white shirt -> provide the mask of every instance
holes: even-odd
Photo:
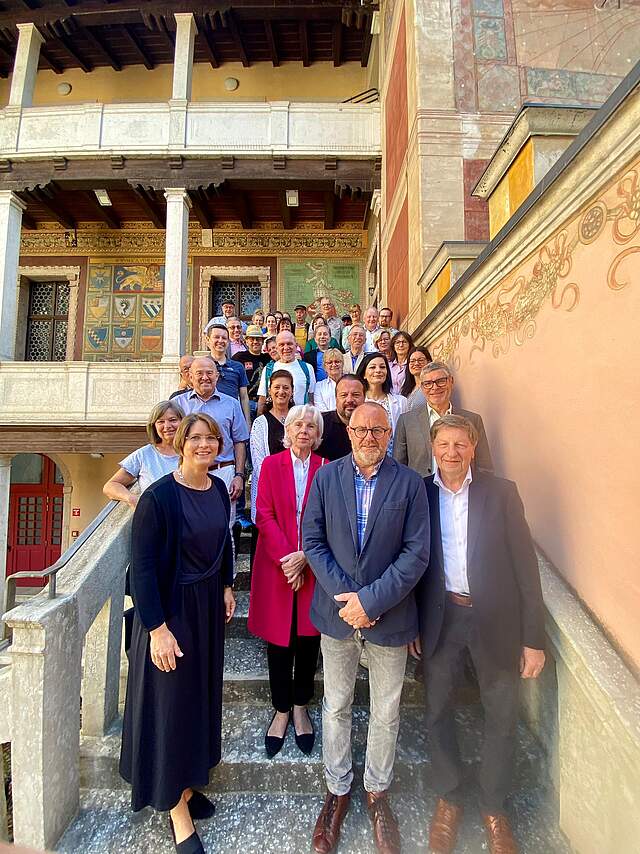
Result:
[[[286,370],[291,374],[294,384],[294,404],[301,405],[305,403],[305,394],[307,391],[307,382],[305,373],[298,360],[296,358],[291,362],[276,361],[274,364],[272,374],[279,370]],[[309,381],[308,394],[314,394],[316,384],[314,371],[312,365],[306,365],[309,375]],[[258,391],[258,396],[267,396],[268,392],[266,385],[266,371],[263,370],[260,380]]]
[[[442,416],[427,403],[427,411],[429,419],[430,429],[435,422],[443,416]],[[437,467],[435,457],[432,451],[432,471],[436,471]],[[448,409],[443,415],[448,415],[452,414],[452,406],[450,402]],[[423,397],[424,400],[424,394]]]
[[[336,410],[336,382],[328,377],[317,383],[315,388],[314,397],[314,404],[321,412],[328,411]]]
[[[162,455],[153,445],[148,444],[130,454],[119,463],[120,467],[138,479],[141,493],[155,481],[177,469],[179,460],[178,455]]]
[[[373,341],[373,335],[380,329],[379,325],[376,329],[371,331],[365,328],[365,340],[364,353],[377,352],[377,349]]]
[[[458,593],[469,594],[469,587],[467,573],[467,547],[469,488],[472,478],[471,467],[469,467],[461,488],[455,493],[448,489],[441,480],[438,468],[435,469],[434,482],[439,488],[440,528],[444,563],[445,583],[446,590]]]
[[[302,509],[310,465],[311,454],[303,461],[290,449],[294,477],[296,497],[296,516],[298,532],[300,532],[300,525],[302,513]]]

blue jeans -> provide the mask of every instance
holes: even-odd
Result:
[[[399,710],[407,657],[407,647],[383,647],[364,640],[358,630],[351,638],[338,640],[326,635],[321,636],[324,676],[324,693],[322,711],[323,762],[328,790],[336,795],[344,795],[350,791],[353,778],[351,745],[352,709],[357,671],[362,650],[366,648],[368,659],[370,695],[370,714],[364,772],[364,786],[367,792],[385,792],[391,785],[400,717]]]

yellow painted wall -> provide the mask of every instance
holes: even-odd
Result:
[[[510,214],[508,172],[503,177],[489,197],[488,201],[489,207],[489,227],[491,240],[497,234],[509,218]]]
[[[210,64],[199,63],[194,66],[192,95],[194,101],[290,100],[295,101],[342,101],[367,88],[367,70],[356,63],[348,63],[335,69],[331,63],[318,63],[304,69],[300,63],[290,62],[276,68],[264,62],[245,69],[240,63],[230,63],[214,70]],[[128,66],[118,73],[110,68],[97,68],[89,74],[74,68],[59,75],[49,70],[39,71],[34,96],[34,106],[91,102],[112,103],[167,101],[171,96],[173,66],[161,65],[150,71],[141,66]],[[7,104],[11,79],[0,81],[0,104]],[[240,84],[234,92],[226,92],[223,81],[229,77],[235,77]],[[71,83],[72,91],[68,96],[59,96],[57,86],[63,82]]]
[[[94,459],[88,454],[59,454],[54,456],[68,472],[71,479],[72,492],[70,498],[70,504],[72,508],[80,508],[80,517],[69,516],[69,529],[81,532],[87,526],[106,504],[107,500],[102,491],[103,484],[117,471],[119,461],[127,455],[123,454],[107,454],[101,459]],[[69,544],[74,541],[69,538]]]
[[[436,278],[434,285],[436,289],[437,296],[437,300],[440,301],[450,289],[451,285],[451,263],[449,260]]]
[[[489,198],[489,215],[490,237],[493,238],[520,206],[533,189],[535,183],[534,176],[534,155],[533,140],[529,139],[520,151],[492,193]]]

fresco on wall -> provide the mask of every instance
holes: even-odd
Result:
[[[142,264],[121,262],[110,264],[103,262],[89,265],[85,312],[82,359],[90,361],[158,361],[162,354],[164,283],[164,265],[157,263]],[[188,306],[191,296],[191,268],[189,268],[188,283]],[[190,318],[189,306],[186,317]]]
[[[590,3],[585,0],[451,0],[452,19],[454,27],[454,64],[457,109],[467,112],[492,112],[514,114],[524,101],[598,106],[604,101],[637,59],[637,46],[640,42],[640,9],[636,6],[607,2]]]
[[[360,301],[360,282],[361,266],[359,262],[338,262],[315,259],[308,259],[299,261],[282,261],[282,278],[284,293],[283,306],[291,309],[297,304],[304,304],[314,311],[321,297],[328,296],[334,301],[339,315],[347,312],[350,304]]]

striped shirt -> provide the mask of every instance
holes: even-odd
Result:
[[[378,473],[382,462],[377,465],[373,473],[368,479],[362,475],[355,461],[353,461],[356,504],[356,517],[358,536],[358,542],[359,550],[361,550],[367,525],[369,512],[377,482]]]

